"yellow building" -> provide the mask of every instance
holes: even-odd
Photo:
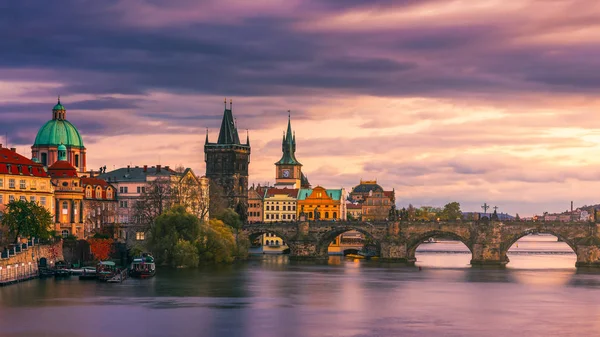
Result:
[[[53,190],[50,177],[43,168],[41,164],[33,161],[17,153],[15,148],[8,149],[3,147],[0,143],[0,211],[3,211],[5,205],[14,200],[34,201],[43,206],[52,214],[54,213],[53,194]]]
[[[336,221],[341,220],[346,220],[345,189],[326,189],[320,186],[318,186],[313,189],[300,189],[298,196],[298,216],[304,215],[306,220]]]
[[[263,206],[264,222],[277,222],[296,221],[297,217],[297,201],[298,189],[276,188],[270,188],[266,190],[263,201]]]

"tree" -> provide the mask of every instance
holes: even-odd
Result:
[[[223,223],[232,228],[236,233],[242,228],[243,224],[243,222],[239,214],[234,210],[230,208],[227,208],[222,211],[221,212],[216,214],[215,218],[219,220],[223,221]]]
[[[99,261],[103,261],[109,259],[113,249],[113,239],[109,238],[91,238],[87,240],[90,245],[90,249],[95,258]]]
[[[190,242],[184,240],[180,240],[174,247],[171,265],[175,267],[194,267],[198,266],[199,262],[199,257],[197,247]]]
[[[173,264],[173,257],[175,247],[181,240],[191,242],[196,242],[200,232],[200,219],[194,215],[187,212],[184,206],[176,206],[156,218],[150,232],[150,236],[148,244],[150,249],[155,255],[157,262],[165,264]]]
[[[214,215],[218,214],[229,207],[229,203],[227,198],[225,197],[225,193],[223,188],[215,182],[211,180],[209,184],[209,214]]]
[[[141,195],[140,199],[134,204],[134,223],[140,228],[146,230],[150,227],[156,218],[170,208],[172,201],[172,185],[170,179],[167,177],[161,177],[149,182],[145,187],[145,191]]]
[[[441,212],[440,217],[440,219],[449,221],[453,221],[462,219],[462,213],[460,207],[460,203],[456,202],[453,202],[446,204]]]
[[[17,201],[12,201],[7,205],[1,221],[2,225],[7,227],[10,234],[15,236],[14,242],[18,241],[19,237],[25,237],[29,238],[33,237],[45,239],[50,237],[50,227],[52,223],[52,216],[45,207],[41,206],[34,202],[29,201],[15,200]]]
[[[201,228],[200,236],[197,245],[200,261],[212,263],[229,263],[234,261],[234,256],[236,249],[235,239],[232,231],[230,227],[224,224],[221,220],[211,219],[208,223],[204,224]]]

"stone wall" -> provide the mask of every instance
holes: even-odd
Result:
[[[38,262],[40,258],[45,257],[48,261],[48,263],[63,260],[62,245],[62,241],[49,245],[36,245],[29,248],[7,259],[0,259],[0,267],[6,268],[7,266],[21,264],[28,265],[29,263],[33,264],[37,267]],[[56,254],[52,253],[56,251]]]

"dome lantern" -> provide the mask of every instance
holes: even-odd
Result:
[[[62,145],[59,145],[57,150],[58,154],[58,161],[66,161],[67,159],[67,149],[65,145],[61,144]]]

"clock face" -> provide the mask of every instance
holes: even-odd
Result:
[[[290,171],[286,169],[287,170],[283,170],[282,174],[284,175],[282,176],[286,178],[290,176]]]

